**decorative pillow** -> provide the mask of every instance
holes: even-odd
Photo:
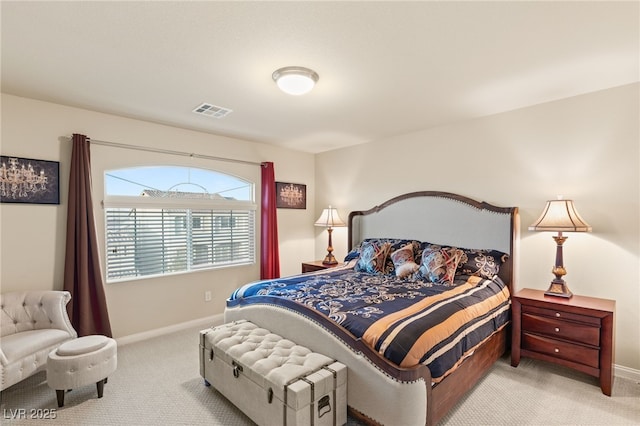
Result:
[[[458,267],[458,272],[459,274],[479,276],[488,279],[490,279],[497,275],[502,264],[505,262],[509,255],[497,250],[473,249],[462,249],[463,255]]]
[[[391,245],[388,243],[383,243],[381,246],[374,242],[364,242],[361,247],[359,259],[355,267],[355,271],[373,273],[378,274],[383,273],[386,259]]]
[[[368,243],[376,244],[379,247],[386,243],[390,244],[389,253],[401,248],[409,243],[413,243],[414,253],[414,259],[417,259],[421,242],[415,240],[411,240],[395,238],[368,238],[365,239],[348,253],[344,260],[346,262],[360,257],[364,246]],[[387,257],[384,265],[381,267],[380,272],[384,274],[395,274],[395,267],[392,260],[388,257]]]
[[[464,254],[461,250],[454,247],[443,247],[436,245],[432,245],[427,247],[423,250],[421,263],[419,271],[421,275],[430,280],[431,282],[452,285],[458,265]]]
[[[352,249],[346,256],[344,260],[346,262],[355,259],[359,258],[362,250],[363,246],[368,243],[373,243],[381,247],[385,242],[389,242],[392,240],[388,238],[368,238],[370,239],[365,239],[355,246]]]
[[[421,243],[417,240],[397,239],[390,239],[387,241],[391,244],[389,252],[392,253],[409,245],[411,247],[412,255],[414,262],[417,257]],[[387,259],[384,270],[384,274],[392,274],[396,273],[396,265],[389,255]]]
[[[348,262],[354,259],[357,259],[360,255],[360,246],[358,246],[350,251],[345,257],[344,260],[344,262]]]
[[[412,243],[408,243],[400,249],[396,250],[389,255],[389,258],[393,261],[396,276],[402,278],[410,275],[417,271],[419,267],[414,260],[414,247]]]

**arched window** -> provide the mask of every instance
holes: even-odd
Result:
[[[106,256],[107,281],[111,281],[191,271],[217,267],[255,263],[255,217],[254,184],[230,175],[204,169],[173,166],[155,166],[112,170],[105,172]]]

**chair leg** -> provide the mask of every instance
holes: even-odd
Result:
[[[58,407],[63,407],[64,405],[65,390],[56,390],[57,399]]]
[[[98,397],[98,398],[102,398],[103,394],[104,384],[105,384],[107,380],[106,378],[96,382]]]

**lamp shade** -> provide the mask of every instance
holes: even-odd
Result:
[[[572,200],[557,199],[559,200],[551,200],[547,201],[546,205],[541,215],[528,229],[532,231],[571,232],[592,232],[592,227],[586,223],[578,213]]]
[[[302,67],[293,66],[277,69],[271,76],[281,90],[286,93],[292,95],[301,95],[307,93],[312,90],[319,77],[315,71]]]
[[[329,208],[324,209],[321,215],[315,223],[315,226],[321,226],[330,228],[335,227],[342,227],[347,226],[338,215],[337,209],[333,208],[330,205]]]

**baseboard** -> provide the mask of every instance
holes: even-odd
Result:
[[[627,367],[614,364],[614,376],[622,378],[629,379],[640,383],[640,370],[634,369]]]
[[[143,332],[121,337],[115,339],[119,346],[142,341],[159,336],[186,329],[199,326],[206,327],[223,323],[224,314],[219,314],[212,316],[198,319],[168,326]]]

